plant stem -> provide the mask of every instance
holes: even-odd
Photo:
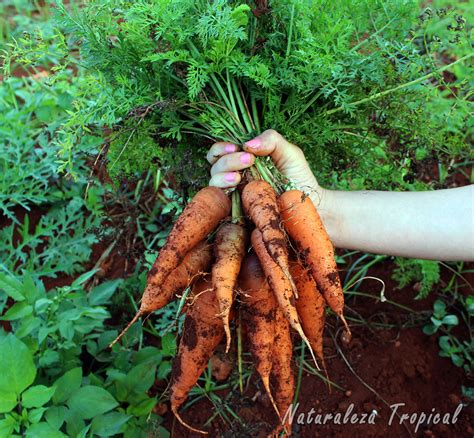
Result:
[[[392,305],[406,311],[410,313],[415,313],[413,314],[420,313],[408,307],[393,301],[386,299],[385,303]],[[364,297],[371,298],[372,298],[377,301],[380,302],[380,298],[371,294],[366,293],[362,292],[352,291],[348,291],[347,294]]]
[[[222,87],[217,79],[213,74],[210,75],[213,85],[211,82],[211,87],[213,88],[215,93],[221,97],[229,110],[230,111],[232,111],[232,107],[230,102],[226,94],[222,88]]]
[[[255,164],[249,168],[250,173],[253,179],[255,180],[259,180],[263,179]],[[259,159],[257,156],[256,163]]]
[[[251,167],[256,167],[262,179],[269,183],[279,196],[284,190],[283,185],[279,179],[275,175],[270,172],[265,162],[264,163],[265,157],[256,157],[255,164]],[[278,171],[275,168],[276,175],[280,175]]]
[[[260,124],[259,117],[257,109],[256,100],[254,96],[252,94],[251,99],[251,104],[253,116],[253,120],[255,125],[256,130],[259,134],[261,132],[261,128]]]
[[[245,106],[239,91],[238,88],[237,83],[233,77],[232,80],[232,85],[236,96],[240,111],[243,117],[245,125],[247,130],[247,134],[250,134],[252,131],[252,125],[248,116],[248,114],[245,108]]]
[[[351,48],[350,52],[353,52],[357,50],[362,46],[367,43],[370,39],[374,37],[381,32],[397,19],[399,18],[397,14],[394,17],[383,26],[372,34],[370,35],[366,38],[358,43],[358,44]]]
[[[256,157],[255,162],[252,168],[255,168],[260,176],[259,180],[260,179],[262,179],[267,182],[275,189],[274,185],[274,181],[270,177],[269,179],[264,163],[261,161],[264,160],[260,157]]]
[[[414,80],[390,89],[377,93],[373,95],[352,103],[348,105],[353,107],[372,101],[387,95],[405,88],[415,85],[424,81],[434,76],[435,75],[447,70],[453,66],[466,60],[474,56],[474,52],[473,52],[457,60],[434,71],[419,78]],[[344,107],[338,107],[333,109],[332,109],[325,112],[324,115],[330,115],[342,111]]]
[[[245,99],[245,96],[240,83],[239,81],[238,86],[239,90],[242,97],[242,101],[243,101],[245,107],[246,113],[248,117],[252,127],[252,130],[255,131],[255,125],[252,119],[252,114],[251,116],[250,111],[247,103],[247,99]]]
[[[229,96],[233,110],[240,123],[240,118],[239,118],[237,109],[235,101],[232,90],[231,82],[229,72],[227,68],[226,71],[226,80],[225,82],[227,86]]]
[[[197,107],[196,110],[201,111],[207,110],[211,112],[215,116],[218,121],[219,119],[222,123],[231,134],[236,138],[240,138],[242,136],[242,132],[240,136],[239,133],[233,128],[237,128],[235,126],[228,122],[227,121],[225,115],[220,114],[214,104],[208,103],[206,109]],[[199,123],[201,123],[198,118],[197,116],[196,119]]]
[[[305,113],[311,105],[313,105],[316,100],[322,95],[322,91],[319,91],[295,114],[291,116],[288,122],[289,125],[292,125],[293,121],[295,118],[299,118],[301,114]]]
[[[240,225],[243,225],[243,214],[241,202],[240,194],[238,190],[234,190],[232,193],[232,223]]]

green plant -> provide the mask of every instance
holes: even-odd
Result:
[[[116,208],[122,195],[129,209],[120,215],[133,225],[145,247],[154,250],[167,220],[160,210],[168,202],[162,193],[167,184],[149,175],[124,194],[106,185],[97,185],[91,178],[89,160],[81,151],[98,152],[103,137],[100,130],[89,129],[76,143],[68,158],[75,162],[74,179],[60,174],[58,143],[63,135],[61,127],[69,116],[74,100],[80,102],[91,97],[88,80],[72,57],[63,64],[65,41],[50,18],[49,9],[30,2],[18,1],[0,5],[2,30],[13,28],[7,40],[2,32],[3,68],[8,77],[0,84],[0,172],[0,211],[3,223],[0,232],[0,360],[6,367],[0,379],[0,436],[54,437],[67,436],[108,436],[145,437],[150,428],[164,437],[168,434],[160,425],[162,419],[151,412],[157,401],[155,381],[167,379],[176,342],[172,334],[162,337],[159,347],[149,347],[134,351],[133,346],[144,337],[139,325],[126,338],[130,348],[110,350],[107,346],[117,333],[108,326],[112,299],[124,281],[120,279],[103,282],[96,286],[99,267],[84,273],[86,263],[90,263],[93,245],[101,239],[111,239],[118,224],[108,215],[112,205]],[[60,276],[58,283],[66,285],[48,290],[43,282]],[[153,187],[159,201],[145,195]],[[4,20],[6,10],[18,13]],[[169,205],[169,212],[180,206],[176,202]],[[64,281],[70,274],[78,278]]]
[[[80,271],[83,263],[89,260],[93,243],[97,242],[97,233],[101,225],[103,212],[99,188],[92,188],[84,200],[84,194],[89,172],[82,156],[76,155],[76,180],[69,180],[59,175],[58,152],[57,142],[61,123],[65,120],[69,108],[78,90],[82,87],[81,79],[70,78],[70,71],[62,70],[55,73],[54,77],[32,75],[27,78],[11,77],[3,81],[0,87],[0,122],[2,126],[0,133],[0,212],[7,220],[0,232],[0,271],[11,273],[27,270],[37,276],[56,276],[62,272],[72,274]],[[97,146],[99,137],[92,135],[86,135],[80,140],[89,148]]]
[[[413,282],[418,282],[417,293],[414,299],[421,299],[426,298],[433,288],[440,280],[440,267],[439,262],[427,260],[408,259],[397,257],[395,261],[396,265],[392,276],[398,283],[400,288],[406,287]]]
[[[85,8],[68,10],[61,5],[62,25],[81,43],[80,52],[99,94],[99,104],[79,106],[67,125],[70,139],[77,138],[84,126],[105,124],[114,126],[113,168],[142,170],[154,165],[147,158],[153,156],[176,174],[182,174],[183,159],[197,161],[196,169],[202,167],[202,147],[209,138],[241,142],[263,129],[272,127],[300,145],[315,168],[322,183],[348,188],[416,188],[423,185],[412,180],[413,166],[423,158],[417,150],[440,153],[439,145],[457,144],[456,150],[443,151],[443,155],[467,154],[471,130],[467,121],[469,85],[463,76],[449,85],[458,89],[456,101],[446,99],[440,89],[445,85],[442,74],[449,67],[438,59],[440,54],[455,51],[460,58],[450,63],[449,68],[465,72],[463,65],[472,56],[466,27],[455,32],[459,42],[451,43],[449,33],[434,38],[431,28],[439,23],[446,26],[454,19],[453,12],[420,14],[416,2],[379,2],[366,0],[326,7],[324,2],[269,2],[269,10],[252,10],[254,3],[238,2],[175,1],[130,3],[120,0],[109,2],[90,2]],[[457,117],[446,130],[444,121],[455,108]],[[432,104],[437,108],[436,116],[425,108]],[[73,142],[66,139],[62,146],[68,150]],[[143,152],[142,159],[137,154],[137,146]],[[441,125],[436,130],[428,121]],[[430,80],[435,86],[425,86]]]
[[[453,331],[454,327],[459,326],[459,319],[457,315],[449,312],[446,302],[441,299],[436,300],[433,306],[433,314],[430,319],[430,323],[423,328],[424,333],[431,336],[439,331],[443,333],[439,338],[440,356],[450,358],[454,365],[461,367],[465,370],[466,374],[470,375],[474,368],[474,345],[473,330],[471,324],[471,319],[474,315],[474,299],[471,295],[466,298],[460,298],[459,302],[462,306],[460,310],[463,320],[468,328],[469,334],[468,339],[464,340],[460,339]]]
[[[0,230],[0,238],[2,242],[0,246],[0,256],[3,262],[0,262],[0,269],[7,273],[27,271],[35,277],[56,277],[58,273],[65,273],[70,275],[81,271],[83,263],[89,260],[92,250],[92,246],[98,239],[93,230],[100,227],[102,218],[93,214],[86,208],[87,204],[80,198],[74,198],[66,203],[58,203],[39,219],[32,232],[30,230],[30,224],[29,215],[25,215],[23,222],[19,225],[13,224]]]
[[[47,2],[40,6],[40,2],[36,0],[3,0],[0,5],[0,49],[4,49],[14,39],[35,29],[41,29],[42,32],[49,34],[53,32],[55,27],[51,17],[50,5]]]
[[[76,279],[72,284],[46,292],[42,283],[27,276],[21,281],[17,278],[4,275],[0,276],[0,290],[16,302],[0,318],[10,324],[14,334],[0,331],[0,355],[5,368],[0,380],[0,436],[11,436],[12,431],[29,436],[76,436],[85,436],[89,433],[101,436],[112,436],[120,432],[129,437],[145,436],[148,426],[147,419],[151,416],[158,424],[160,419],[150,412],[156,403],[156,398],[147,394],[157,378],[165,379],[171,368],[169,359],[175,352],[174,335],[162,337],[161,348],[147,347],[139,351],[116,349],[112,352],[106,347],[118,332],[105,328],[104,321],[111,316],[105,308],[123,280],[114,280],[100,284],[87,293],[83,286],[96,272],[89,271]],[[139,339],[130,335],[127,340],[133,345]],[[90,361],[88,375],[83,374],[87,366],[86,360]]]

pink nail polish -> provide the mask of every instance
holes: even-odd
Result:
[[[252,149],[258,149],[261,145],[261,139],[257,137],[245,143],[246,146]]]
[[[226,173],[224,179],[228,182],[235,182],[236,178],[235,180],[235,173]]]
[[[243,153],[240,158],[242,163],[246,165],[250,163],[251,161],[251,154],[247,153]]]
[[[225,147],[225,152],[227,153],[231,153],[236,151],[236,146],[233,144],[226,144]]]

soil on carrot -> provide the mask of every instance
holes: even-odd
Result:
[[[329,318],[325,334],[325,354],[330,379],[342,389],[334,388],[330,394],[327,386],[319,377],[303,372],[297,410],[293,425],[293,436],[302,438],[317,437],[457,437],[474,437],[474,406],[462,406],[454,425],[453,415],[462,402],[468,402],[461,396],[461,385],[472,386],[473,382],[467,381],[463,370],[454,366],[450,359],[439,357],[438,337],[423,335],[422,326],[430,314],[436,295],[435,291],[426,300],[414,301],[415,286],[399,289],[391,278],[393,264],[388,261],[375,266],[369,273],[386,282],[386,298],[409,308],[412,312],[378,301],[380,286],[378,282],[366,280],[359,289],[375,298],[357,296],[348,300],[347,316],[366,320],[366,326],[352,324],[353,339],[347,346],[337,337],[337,348],[331,336],[338,332],[341,324],[333,317]],[[278,422],[258,377],[254,374],[243,392],[224,390],[216,393],[224,401],[217,405],[232,422],[225,422],[218,414],[208,426],[204,426],[217,410],[207,397],[180,411],[183,418],[188,424],[210,431],[208,437],[266,437]],[[202,436],[186,430],[168,411],[164,424],[173,437],[195,437]],[[430,425],[424,423],[415,429],[422,413],[428,418],[433,413]],[[318,414],[322,414],[321,423],[327,413],[334,415],[323,424],[315,424]],[[224,403],[239,417],[237,421],[224,407]],[[434,414],[440,414],[441,422],[433,424]],[[443,418],[448,413],[450,417],[449,424],[443,424]],[[298,372],[296,356],[294,358],[295,378]],[[410,416],[401,423],[400,417],[405,414]],[[348,421],[344,424],[344,415],[349,411]],[[313,409],[310,425],[307,415]],[[333,416],[342,413],[339,421]],[[300,417],[305,424],[297,424]],[[360,423],[365,413],[365,424]],[[374,424],[369,424],[370,413]],[[380,328],[382,324],[391,328]],[[294,343],[299,342],[294,335]]]

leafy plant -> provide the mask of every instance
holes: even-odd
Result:
[[[103,322],[111,316],[105,308],[122,281],[114,280],[99,285],[86,294],[83,286],[96,271],[89,271],[76,279],[71,285],[46,292],[42,283],[27,277],[22,281],[5,275],[0,276],[0,290],[16,302],[0,318],[12,325],[13,333],[0,332],[0,358],[6,367],[0,378],[0,436],[11,436],[12,432],[29,436],[85,436],[89,434],[100,436],[114,436],[120,432],[127,436],[146,436],[149,415],[159,424],[159,418],[151,413],[157,399],[147,394],[157,378],[166,379],[171,367],[169,358],[174,354],[175,344],[174,337],[170,335],[162,339],[161,348],[147,347],[137,352],[117,349],[111,352],[107,347],[118,332],[107,330]],[[86,357],[93,358],[92,367],[88,375],[83,375]],[[128,337],[129,342],[136,342],[138,338]]]
[[[446,305],[444,301],[437,299],[433,306],[433,314],[430,319],[431,323],[425,326],[423,330],[425,334],[430,335],[434,334],[443,326],[448,327],[457,326],[459,323],[458,317],[453,314],[447,314],[446,309]]]
[[[94,78],[100,96],[107,95],[107,102],[79,107],[68,124],[71,138],[77,138],[82,126],[107,124],[116,126],[113,151],[115,168],[142,170],[150,167],[150,153],[176,174],[182,174],[182,158],[185,150],[194,149],[193,159],[200,168],[199,152],[207,138],[241,142],[265,128],[274,128],[301,146],[319,174],[322,183],[348,188],[414,188],[410,183],[415,150],[433,151],[441,144],[457,144],[464,154],[468,151],[468,132],[472,132],[466,123],[468,84],[462,79],[451,84],[459,89],[456,111],[459,116],[455,129],[434,129],[427,121],[434,120],[426,105],[434,102],[443,118],[455,108],[448,99],[441,101],[437,87],[426,87],[428,80],[439,81],[448,66],[436,64],[434,53],[455,49],[461,58],[451,63],[450,68],[462,68],[462,62],[472,56],[464,27],[457,32],[459,42],[450,44],[448,34],[434,39],[431,29],[435,23],[453,20],[453,12],[420,15],[416,2],[380,2],[365,0],[326,7],[325,2],[269,2],[268,10],[253,9],[253,3],[217,1],[175,1],[130,3],[118,0],[111,2],[89,2],[86,8],[69,11],[61,5],[62,25],[79,41],[82,60]],[[137,153],[137,147],[144,152],[141,160]]]
[[[87,211],[85,202],[79,198],[74,198],[66,204],[59,203],[52,209],[42,216],[32,232],[30,232],[30,217],[26,214],[24,220],[20,225],[12,224],[0,230],[0,238],[2,242],[0,249],[0,255],[3,261],[0,265],[3,271],[11,273],[25,270],[32,273],[36,277],[55,277],[60,272],[70,275],[80,271],[84,262],[88,261],[92,250],[92,244],[97,242],[97,236],[94,232],[94,228],[99,228],[101,224],[101,217],[94,215]]]
[[[418,282],[418,293],[415,297],[415,299],[421,299],[426,298],[433,288],[440,280],[440,269],[439,262],[435,261],[414,259],[406,259],[398,257],[395,259],[396,266],[393,272],[393,277],[398,283],[400,288],[406,287],[413,282]]]
[[[439,338],[440,356],[450,358],[455,366],[462,367],[469,376],[474,368],[474,339],[472,335],[471,317],[474,317],[474,298],[471,296],[459,300],[462,305],[461,312],[462,317],[469,331],[469,337],[465,340],[460,339],[453,331],[454,327],[459,326],[459,319],[455,314],[449,313],[445,301],[439,299],[435,301],[433,308],[433,314],[430,319],[430,323],[423,328],[424,333],[431,336],[439,331],[443,333]]]

